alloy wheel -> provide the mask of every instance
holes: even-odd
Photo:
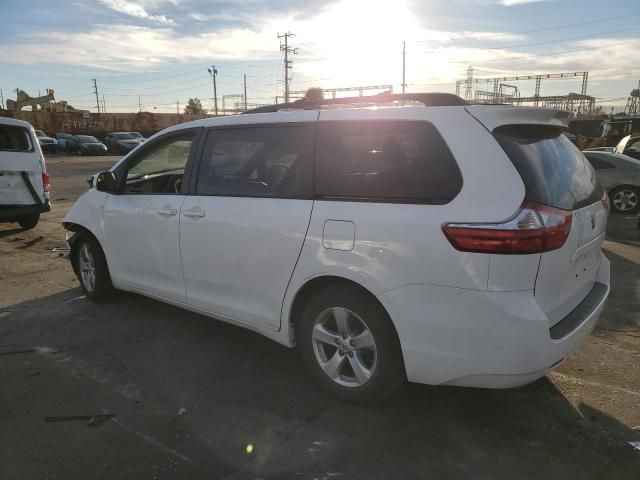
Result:
[[[79,260],[79,266],[82,282],[87,291],[93,292],[95,288],[95,264],[92,252],[87,244],[83,243],[80,248],[78,260]]]
[[[313,350],[319,366],[328,377],[337,384],[348,387],[359,387],[367,383],[375,372],[377,365],[377,349],[375,340],[372,333],[363,319],[349,309],[341,307],[332,307],[320,313],[314,322],[312,333]]]
[[[638,204],[638,195],[632,190],[627,189],[623,189],[617,192],[616,192],[612,200],[612,202],[616,209],[622,212],[626,212],[634,210]]]

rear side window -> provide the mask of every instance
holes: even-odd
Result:
[[[578,209],[601,200],[603,191],[594,170],[585,157],[557,127],[512,125],[498,128],[494,131],[494,135],[517,169],[525,184],[527,200],[566,210]]]
[[[211,131],[206,142],[199,170],[196,191],[197,195],[216,195],[229,196],[298,198],[304,196],[304,178],[311,175],[305,166],[308,155],[308,127],[302,124],[289,126],[269,126],[229,128]]]
[[[605,169],[615,169],[614,165],[600,158],[596,155],[588,153],[584,153],[585,156],[594,169],[598,170]]]
[[[316,195],[325,198],[413,203],[446,204],[460,192],[462,185],[462,177],[454,158],[443,139],[432,124],[425,122],[360,121],[356,122],[320,122],[316,154]]]
[[[32,148],[28,132],[24,127],[5,125],[0,125],[0,151],[20,151],[24,152],[31,151]]]

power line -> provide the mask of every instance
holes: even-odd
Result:
[[[622,19],[630,18],[640,16],[640,13],[635,13],[631,14],[605,18],[569,24],[560,25],[538,29],[507,33],[503,33],[483,36],[467,37],[451,40],[452,41],[480,40],[515,35],[522,35],[532,33],[556,30],[559,29],[563,29],[571,27],[593,24]],[[432,40],[418,40],[415,42],[425,43],[434,41]]]
[[[484,47],[480,50],[503,50],[517,48],[521,48],[540,45],[546,44],[550,44],[574,40],[585,39],[591,39],[599,37],[631,30],[637,30],[637,26],[605,32],[598,34],[583,35],[539,42],[497,47]],[[438,50],[421,51],[420,53],[438,53]]]

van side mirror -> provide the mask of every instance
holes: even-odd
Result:
[[[98,174],[95,181],[95,188],[99,191],[107,193],[117,193],[117,182],[115,174],[111,171],[106,171]]]

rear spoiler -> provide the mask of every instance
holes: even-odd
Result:
[[[573,116],[572,112],[554,109],[530,107],[516,107],[508,105],[472,105],[465,107],[466,111],[471,115],[490,131],[492,131],[501,126],[508,125],[540,125],[553,126],[566,129],[569,121]]]

